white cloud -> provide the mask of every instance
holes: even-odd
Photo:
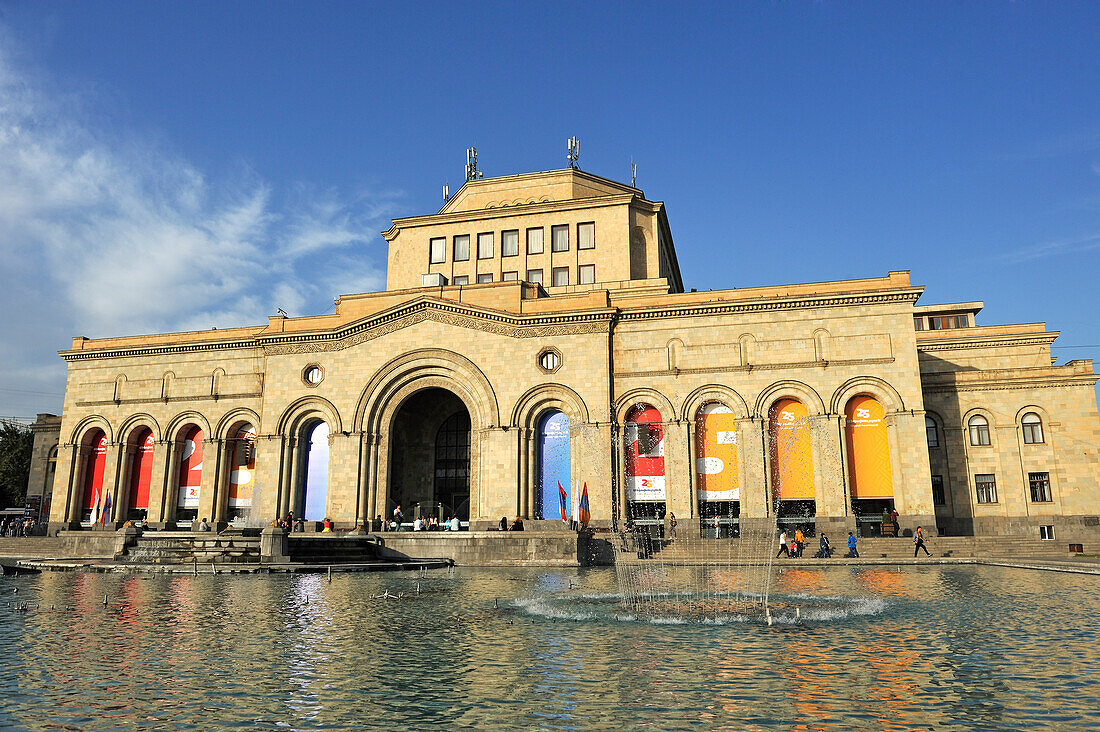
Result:
[[[1067,254],[1077,254],[1096,250],[1100,250],[1100,235],[1093,235],[1084,237],[1046,242],[1008,252],[1003,255],[1003,259],[1013,264]]]
[[[8,316],[0,327],[0,406],[0,414],[25,413],[43,401],[20,391],[62,390],[63,379],[54,350],[67,347],[70,335],[101,336],[259,324],[279,306],[297,315],[330,311],[335,286],[373,288],[385,282],[377,262],[384,262],[377,231],[384,227],[394,195],[318,193],[304,184],[282,192],[253,175],[237,186],[213,184],[188,161],[163,154],[138,141],[119,142],[116,133],[94,130],[69,100],[48,99],[0,53],[0,262],[5,286],[0,289],[0,305]],[[278,210],[274,201],[281,197],[292,201]],[[29,383],[24,375],[29,372],[43,375]]]

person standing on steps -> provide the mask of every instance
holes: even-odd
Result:
[[[795,539],[793,549],[793,555],[798,558],[801,558],[805,542],[805,537],[800,527],[795,530]]]
[[[899,515],[897,509],[893,508],[890,513],[890,520],[893,527],[894,533],[895,538],[900,536],[900,529],[898,521],[898,517]]]
[[[925,544],[923,530],[921,526],[918,526],[914,535],[914,558],[916,558],[919,550],[923,549],[927,556],[931,556]]]
[[[671,539],[675,539],[677,535],[676,526],[677,528],[677,520],[674,512],[670,512],[668,521],[669,527],[669,535]]]
[[[859,558],[857,547],[857,539],[850,530],[847,541],[849,552],[847,556],[850,558]]]
[[[776,556],[777,559],[781,555],[785,554],[789,559],[791,556],[787,542],[787,536],[785,531],[781,531],[779,539],[780,543],[780,547],[779,551]]]

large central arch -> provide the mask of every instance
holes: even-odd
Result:
[[[427,389],[442,389],[454,395],[466,409],[470,423],[469,462],[469,515],[471,519],[481,518],[479,469],[483,431],[501,424],[497,397],[487,377],[473,362],[457,353],[443,349],[424,349],[404,354],[390,361],[369,381],[360,398],[355,415],[355,427],[363,433],[361,461],[359,521],[365,523],[372,517],[390,513],[391,458],[394,447],[393,431],[398,411],[411,396]]]

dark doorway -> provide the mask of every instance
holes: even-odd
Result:
[[[428,388],[413,394],[399,408],[394,418],[390,458],[388,513],[400,504],[407,521],[417,517],[435,516],[443,521],[457,515],[461,522],[469,519],[471,444],[471,417],[465,405],[453,392],[440,388]]]

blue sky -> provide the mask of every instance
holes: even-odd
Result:
[[[465,148],[476,143],[486,176],[564,167],[566,137],[580,137],[582,169],[628,181],[632,156],[648,198],[666,201],[686,286],[707,289],[872,276],[903,268],[927,288],[922,303],[983,299],[982,324],[1041,321],[1060,331],[1057,358],[1100,358],[1100,53],[1100,5],[1093,3],[730,3],[690,7],[634,3],[557,4],[0,2],[0,305],[10,316],[0,326],[0,416],[59,410],[65,367],[55,354],[74,335],[98,336],[259,323],[280,306],[296,315],[328,312],[337,294],[383,287],[387,219],[437,210],[441,183],[462,184]]]

